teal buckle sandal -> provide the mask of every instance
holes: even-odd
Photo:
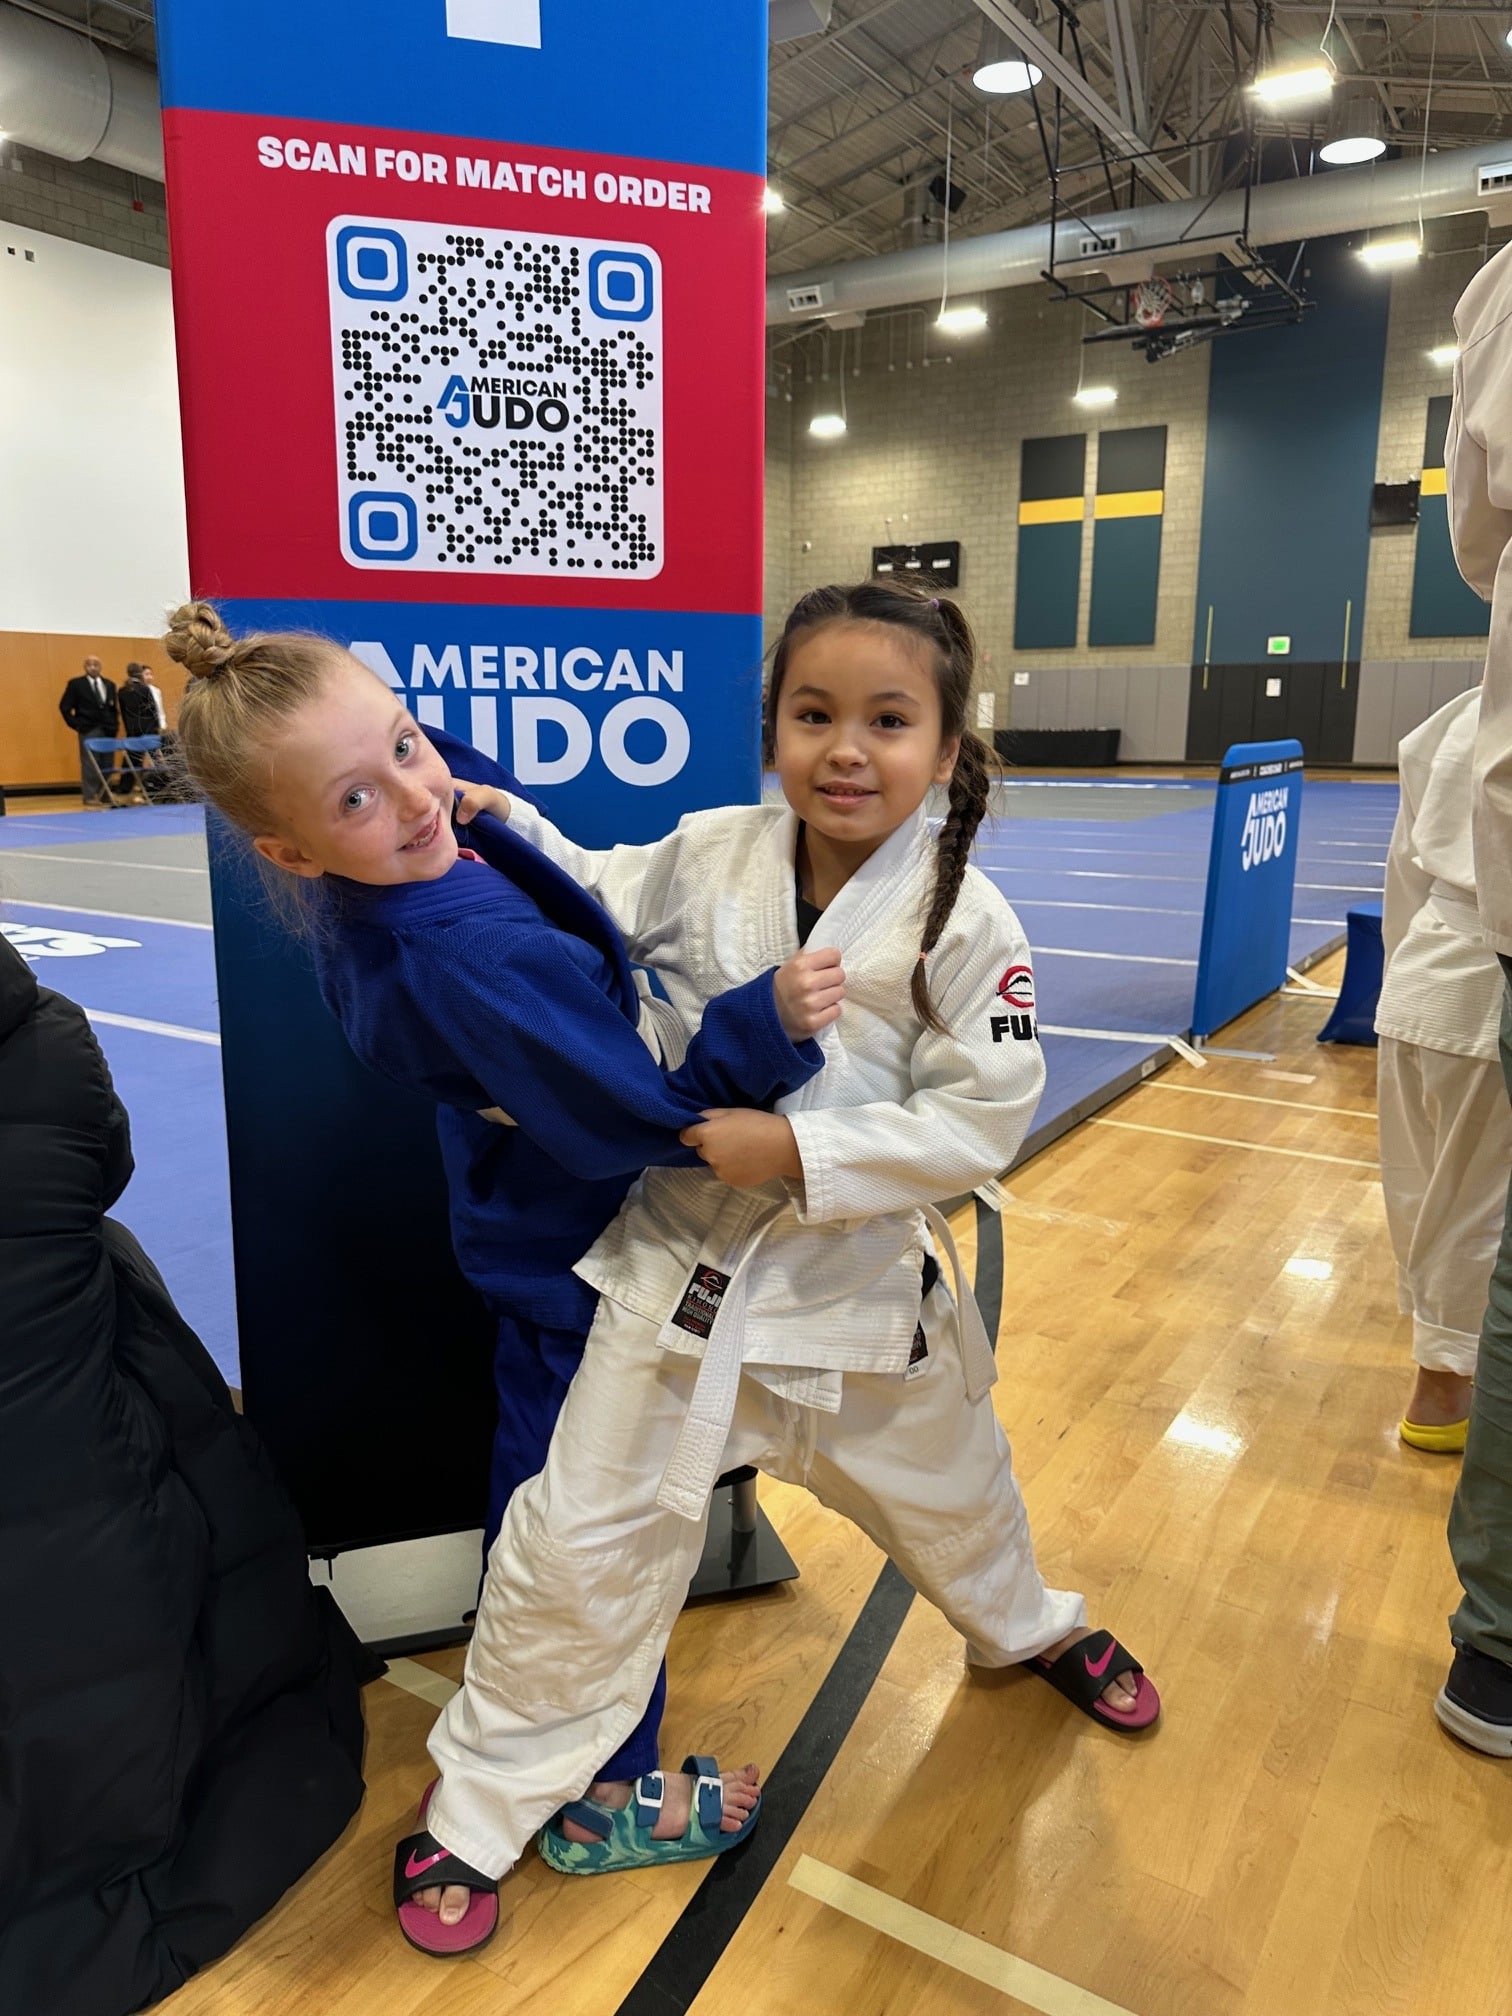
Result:
[[[761,1797],[737,1832],[722,1832],[723,1787],[716,1759],[706,1756],[688,1756],[681,1769],[696,1778],[688,1824],[681,1838],[654,1839],[651,1832],[661,1815],[665,1794],[665,1776],[661,1771],[644,1774],[636,1782],[628,1805],[619,1810],[585,1799],[571,1802],[543,1829],[538,1839],[539,1853],[550,1866],[564,1874],[586,1875],[710,1858],[740,1845],[753,1831],[761,1812]],[[599,1837],[590,1844],[567,1840],[559,1824],[566,1818]]]

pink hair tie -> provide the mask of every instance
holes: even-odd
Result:
[[[940,608],[940,603],[939,598],[930,598],[930,606],[937,610]]]

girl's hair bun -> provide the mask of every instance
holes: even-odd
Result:
[[[172,614],[164,638],[164,648],[172,659],[184,666],[191,679],[213,680],[223,673],[236,655],[237,645],[212,604],[201,600],[180,605]]]

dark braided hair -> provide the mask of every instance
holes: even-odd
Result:
[[[976,663],[976,646],[969,622],[957,604],[902,581],[872,580],[852,586],[827,586],[810,591],[793,607],[776,648],[765,705],[764,756],[769,765],[775,760],[777,708],[794,646],[815,629],[836,621],[884,622],[912,632],[931,647],[930,660],[940,700],[942,741],[959,737],[959,754],[949,784],[949,812],[938,834],[936,879],[922,928],[920,954],[909,989],[915,1010],[926,1026],[940,1032],[945,1028],[931,998],[925,965],[954,909],[974,838],[987,807],[993,757],[967,725],[967,706]]]

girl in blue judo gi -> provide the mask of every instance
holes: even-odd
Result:
[[[499,1321],[495,1376],[501,1409],[490,1490],[489,1542],[516,1485],[538,1472],[593,1318],[597,1295],[571,1269],[616,1215],[633,1180],[649,1164],[695,1165],[679,1135],[711,1107],[767,1106],[810,1080],[823,1060],[813,1036],[838,1015],[844,980],[837,953],[804,953],[712,1002],[692,1040],[639,989],[618,931],[598,904],[526,841],[484,816],[457,846],[449,738],[424,735],[392,691],[336,644],[291,634],[233,640],[209,603],[176,611],[165,645],[191,675],[179,723],[184,756],[196,784],[276,868],[305,882],[316,898],[311,939],[321,991],[358,1057],[387,1077],[436,1100],[457,1261]],[[665,1689],[664,1666],[640,1724],[602,1768],[586,1796],[612,1808],[657,1794],[663,1810],[645,1845],[647,1861],[711,1855],[748,1834],[760,1807],[754,1766],[721,1775],[710,1758],[689,1759],[682,1777],[658,1772],[657,1740]],[[422,1950],[447,1954],[478,1946],[497,1922],[497,1897],[447,1883],[445,1851],[395,1871],[404,1934]],[[473,750],[465,750],[468,777],[517,789]]]

